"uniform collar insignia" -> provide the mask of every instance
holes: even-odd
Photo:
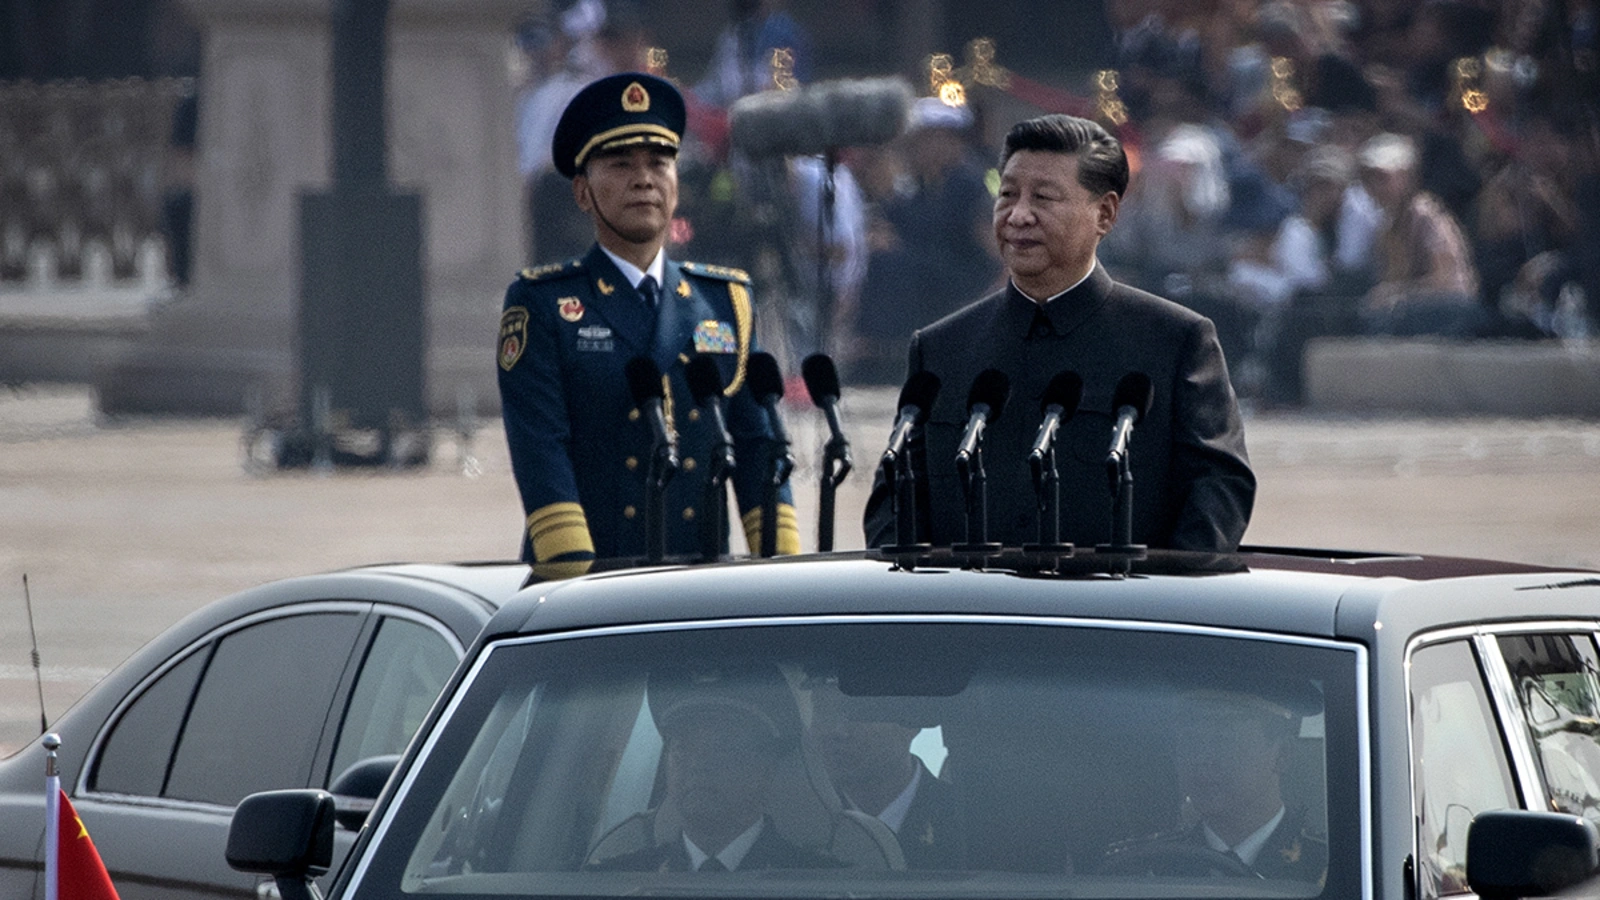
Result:
[[[681,297],[686,298],[690,297],[691,293],[691,289],[687,281],[680,280],[676,289],[676,293]]]
[[[611,296],[615,291],[615,287],[607,282],[604,278],[596,278],[597,286],[602,295]]]

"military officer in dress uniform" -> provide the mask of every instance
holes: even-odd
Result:
[[[679,196],[676,157],[686,121],[683,98],[669,82],[644,73],[624,73],[594,81],[573,97],[557,125],[552,144],[555,167],[572,181],[574,202],[593,219],[597,244],[582,258],[523,271],[506,292],[499,337],[498,378],[511,461],[526,515],[522,554],[543,577],[566,577],[587,571],[594,559],[644,555],[645,484],[652,430],[633,400],[623,369],[636,356],[650,357],[663,374],[668,427],[676,430],[681,467],[668,486],[664,505],[668,554],[695,553],[710,448],[715,439],[710,418],[696,406],[685,377],[685,365],[696,353],[716,359],[724,383],[727,425],[735,447],[736,467],[731,480],[750,547],[758,547],[771,441],[765,412],[743,385],[755,329],[750,280],[741,270],[669,260],[663,251]],[[797,521],[786,485],[778,507],[778,552],[799,552]]]
[[[1122,873],[1254,875],[1263,878],[1321,883],[1327,870],[1326,823],[1310,821],[1306,810],[1292,805],[1283,792],[1283,777],[1289,766],[1291,746],[1298,739],[1302,717],[1320,711],[1320,696],[1314,685],[1297,679],[1252,678],[1232,674],[1206,679],[1181,692],[1173,717],[1175,721],[1173,752],[1176,773],[1192,823],[1171,832],[1119,844],[1109,850],[1103,868]]]

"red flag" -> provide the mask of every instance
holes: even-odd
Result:
[[[86,829],[65,793],[60,793],[57,900],[120,900],[103,863]]]

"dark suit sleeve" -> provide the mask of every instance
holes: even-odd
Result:
[[[863,514],[864,545],[870,548],[894,544],[898,538],[894,506],[894,473],[880,464],[875,471],[874,480]],[[925,443],[921,429],[916,429],[908,443],[908,451],[915,472],[921,477],[927,472]],[[929,532],[926,476],[920,478],[918,485],[918,523],[919,539],[924,540]],[[914,332],[909,345],[907,378],[923,369],[923,357],[919,332]]]
[[[508,288],[502,322],[502,349],[498,377],[504,422],[512,466],[526,516],[522,551],[524,559],[535,564],[536,571],[544,577],[569,577],[586,571],[594,558],[594,547],[578,492],[570,454],[571,431],[557,345],[558,331],[551,302],[538,302],[537,285],[520,279]],[[503,346],[518,310],[526,324],[524,349],[509,364]]]
[[[1241,417],[1214,326],[1204,319],[1189,331],[1173,383],[1173,441],[1170,478],[1177,512],[1170,546],[1179,549],[1228,552],[1238,548],[1253,508],[1256,481],[1247,458]]]

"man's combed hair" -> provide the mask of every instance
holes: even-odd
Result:
[[[1051,114],[1023,121],[1015,125],[1006,136],[999,164],[1001,173],[1014,153],[1025,150],[1071,154],[1079,159],[1078,181],[1085,189],[1098,196],[1110,191],[1121,197],[1125,192],[1129,181],[1129,167],[1126,155],[1120,142],[1097,123],[1086,119],[1062,114]]]

